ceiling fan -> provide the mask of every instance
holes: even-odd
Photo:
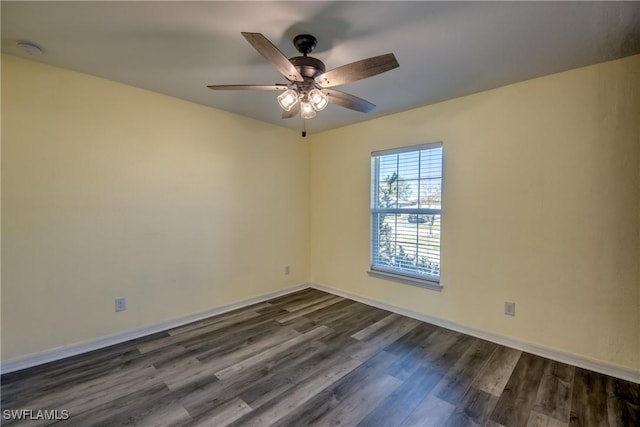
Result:
[[[301,34],[294,37],[293,44],[302,55],[288,58],[262,34],[242,32],[245,39],[287,79],[288,83],[268,85],[210,85],[206,87],[215,90],[268,90],[285,91],[276,98],[283,110],[282,119],[291,118],[300,114],[303,120],[316,117],[316,112],[324,109],[330,102],[345,108],[368,114],[376,105],[358,97],[332,88],[336,86],[370,77],[400,67],[393,53],[376,56],[361,60],[326,71],[325,63],[316,58],[309,56],[317,44],[317,39],[309,34]],[[304,129],[301,136],[306,136]]]

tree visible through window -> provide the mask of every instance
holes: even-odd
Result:
[[[440,272],[441,195],[442,191],[442,147],[441,142],[372,153],[372,211],[371,270],[409,276],[415,278],[439,282]]]

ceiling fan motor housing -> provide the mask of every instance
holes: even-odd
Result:
[[[314,78],[326,71],[325,64],[321,61],[315,58],[307,56],[298,56],[289,59],[291,63],[295,66],[298,71],[303,77]]]

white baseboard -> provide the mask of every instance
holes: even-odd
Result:
[[[170,329],[213,316],[258,303],[310,287],[309,283],[276,291],[256,297],[236,302],[219,307],[192,314],[175,319],[169,320],[114,334],[72,344],[32,354],[1,362],[0,371],[3,374],[28,368],[95,350]]]
[[[544,346],[525,342],[512,337],[502,335],[462,325],[457,323],[386,303],[320,284],[314,283],[309,285],[316,289],[340,296],[402,315],[489,341],[502,345],[557,361],[640,384],[640,371],[625,367],[558,350]]]

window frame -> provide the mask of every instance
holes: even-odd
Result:
[[[370,183],[371,189],[370,214],[370,258],[369,275],[393,280],[408,284],[440,291],[442,287],[440,280],[441,276],[442,232],[442,207],[444,188],[444,160],[445,156],[443,142],[435,142],[375,151],[371,152],[371,179]],[[421,274],[394,268],[387,268],[383,266],[374,264],[375,256],[378,251],[377,225],[376,214],[401,214],[440,215],[440,234],[439,241],[440,247],[439,251],[440,261],[439,275]],[[442,148],[441,160],[440,195],[440,209],[426,208],[377,208],[379,198],[380,165],[375,159],[385,155],[413,152],[436,148]]]

